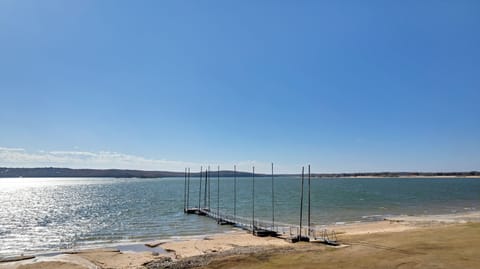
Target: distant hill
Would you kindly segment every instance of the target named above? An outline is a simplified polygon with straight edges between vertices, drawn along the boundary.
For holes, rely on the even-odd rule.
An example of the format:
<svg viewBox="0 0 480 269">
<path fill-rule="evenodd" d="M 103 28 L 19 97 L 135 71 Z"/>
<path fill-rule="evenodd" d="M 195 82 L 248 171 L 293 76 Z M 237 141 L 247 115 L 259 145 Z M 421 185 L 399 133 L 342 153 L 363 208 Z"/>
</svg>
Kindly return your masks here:
<svg viewBox="0 0 480 269">
<path fill-rule="evenodd" d="M 15 177 L 101 177 L 124 178 L 152 178 L 175 177 L 184 177 L 184 172 L 156 171 L 133 170 L 115 169 L 81 169 L 59 168 L 47 167 L 49 168 L 0 168 L 0 178 Z M 220 176 L 225 177 L 233 176 L 233 171 L 220 171 Z M 251 173 L 243 172 L 237 172 L 237 177 L 246 176 L 251 176 Z M 191 177 L 198 177 L 200 173 L 191 173 Z M 217 176 L 217 171 L 212 171 L 211 176 Z"/>
<path fill-rule="evenodd" d="M 81 169 L 59 168 L 47 167 L 45 168 L 0 168 L 0 178 L 23 177 L 101 177 L 124 178 L 153 178 L 176 177 L 184 177 L 184 172 L 156 171 L 133 170 L 115 169 Z M 327 178 L 352 177 L 441 177 L 462 177 L 471 176 L 480 177 L 480 171 L 472 171 L 470 172 L 385 172 L 363 173 L 318 173 L 312 174 L 312 177 Z M 235 172 L 228 170 L 223 170 L 219 172 L 221 177 L 233 177 Z M 249 177 L 253 174 L 249 172 L 241 172 L 237 171 L 236 174 L 239 177 Z M 299 176 L 299 174 L 277 174 L 274 176 Z M 268 174 L 255 174 L 259 177 L 266 177 L 271 176 Z M 199 177 L 199 172 L 191 173 L 191 177 Z M 211 171 L 211 177 L 217 176 L 217 171 Z"/>
</svg>

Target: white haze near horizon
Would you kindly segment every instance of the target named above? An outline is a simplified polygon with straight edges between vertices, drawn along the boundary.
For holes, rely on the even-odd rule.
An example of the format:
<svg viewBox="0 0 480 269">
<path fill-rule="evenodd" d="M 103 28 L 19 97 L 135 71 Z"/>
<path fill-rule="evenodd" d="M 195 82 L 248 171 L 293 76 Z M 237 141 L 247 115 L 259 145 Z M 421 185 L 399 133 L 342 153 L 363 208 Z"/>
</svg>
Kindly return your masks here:
<svg viewBox="0 0 480 269">
<path fill-rule="evenodd" d="M 203 167 L 210 166 L 211 170 L 216 170 L 219 164 L 221 170 L 232 170 L 235 164 L 238 171 L 250 171 L 254 165 L 257 172 L 265 173 L 270 172 L 271 163 L 247 160 L 233 163 L 217 162 L 211 161 L 203 163 L 178 161 L 147 158 L 140 156 L 108 151 L 91 152 L 89 151 L 45 151 L 43 150 L 32 152 L 22 148 L 14 148 L 0 147 L 0 167 L 20 168 L 41 167 L 89 168 L 92 169 L 126 169 L 145 170 L 168 171 L 177 171 L 182 172 L 187 167 L 195 171 Z M 282 173 L 291 172 L 286 168 L 276 166 L 276 170 L 281 169 Z"/>
<path fill-rule="evenodd" d="M 0 147 L 0 167 L 17 168 L 48 167 L 73 168 L 106 169 L 128 169 L 139 170 L 172 171 L 183 172 L 185 168 L 189 168 L 196 173 L 202 165 L 203 168 L 210 166 L 211 170 L 216 170 L 219 164 L 221 170 L 232 170 L 235 164 L 237 167 L 237 171 L 252 171 L 252 166 L 255 166 L 255 172 L 262 173 L 271 173 L 271 162 L 266 161 L 246 160 L 241 160 L 228 162 L 222 161 L 208 160 L 204 162 L 190 162 L 150 158 L 129 154 L 110 151 L 97 151 L 99 152 L 74 150 L 68 151 L 63 150 L 47 151 L 43 150 L 31 151 L 22 148 Z M 466 166 L 462 169 L 454 169 L 446 167 L 443 169 L 422 169 L 418 167 L 414 168 L 398 169 L 375 169 L 375 164 L 369 163 L 355 163 L 355 165 L 350 164 L 350 168 L 346 163 L 341 164 L 342 168 L 336 167 L 326 168 L 327 163 L 319 164 L 315 163 L 311 163 L 312 173 L 343 173 L 366 172 L 462 172 L 477 171 L 480 169 L 470 169 Z M 303 165 L 306 173 L 308 164 L 297 163 L 293 164 L 276 163 L 274 159 L 274 171 L 276 174 L 285 173 L 300 173 Z"/>
</svg>

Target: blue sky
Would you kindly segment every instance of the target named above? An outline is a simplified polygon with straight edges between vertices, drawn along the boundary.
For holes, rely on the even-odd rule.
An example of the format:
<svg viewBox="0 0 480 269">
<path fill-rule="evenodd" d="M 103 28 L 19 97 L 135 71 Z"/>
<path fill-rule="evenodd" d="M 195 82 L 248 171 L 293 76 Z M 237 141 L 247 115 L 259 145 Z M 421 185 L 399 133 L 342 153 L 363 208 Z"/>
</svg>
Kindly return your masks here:
<svg viewBox="0 0 480 269">
<path fill-rule="evenodd" d="M 476 1 L 86 1 L 20 1 L 2 0 L 0 6 L 0 166 L 46 166 L 180 170 L 186 166 L 197 167 L 202 164 L 221 164 L 225 169 L 236 163 L 245 170 L 254 163 L 260 171 L 268 170 L 268 163 L 275 162 L 279 172 L 298 172 L 301 166 L 310 163 L 315 172 L 480 170 L 480 3 Z"/>
</svg>

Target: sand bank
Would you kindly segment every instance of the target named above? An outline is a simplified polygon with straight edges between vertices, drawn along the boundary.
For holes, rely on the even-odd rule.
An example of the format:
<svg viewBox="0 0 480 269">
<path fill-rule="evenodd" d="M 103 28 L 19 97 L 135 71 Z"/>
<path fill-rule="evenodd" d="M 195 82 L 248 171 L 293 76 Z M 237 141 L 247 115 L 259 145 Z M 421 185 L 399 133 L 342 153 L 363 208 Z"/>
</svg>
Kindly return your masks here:
<svg viewBox="0 0 480 269">
<path fill-rule="evenodd" d="M 425 227 L 398 232 L 388 232 L 373 234 L 350 235 L 344 234 L 342 239 L 349 247 L 333 249 L 313 244 L 303 243 L 295 245 L 295 250 L 284 253 L 267 252 L 242 255 L 233 255 L 229 257 L 214 259 L 202 268 L 220 269 L 233 268 L 256 269 L 277 269 L 290 268 L 313 269 L 319 268 L 326 269 L 340 268 L 349 269 L 367 268 L 372 269 L 378 268 L 387 269 L 391 268 L 406 269 L 423 268 L 448 269 L 452 268 L 473 269 L 480 269 L 480 223 L 467 223 L 463 224 L 445 224 L 432 227 Z"/>
<path fill-rule="evenodd" d="M 453 214 L 431 215 L 418 215 L 414 216 L 404 215 L 388 217 L 380 221 L 366 222 L 350 223 L 326 226 L 328 229 L 336 231 L 339 234 L 353 235 L 370 234 L 389 232 L 400 232 L 414 229 L 434 227 L 449 224 L 461 224 L 469 222 L 480 222 L 480 211 L 471 211 Z"/>
<path fill-rule="evenodd" d="M 138 252 L 134 253 L 128 252 L 123 252 L 123 253 L 116 249 L 92 249 L 66 254 L 62 254 L 51 256 L 40 256 L 33 259 L 15 262 L 4 263 L 0 263 L 0 269 L 51 269 L 86 269 L 109 268 L 141 268 L 143 264 L 152 260 L 156 257 L 150 252 Z"/>
</svg>

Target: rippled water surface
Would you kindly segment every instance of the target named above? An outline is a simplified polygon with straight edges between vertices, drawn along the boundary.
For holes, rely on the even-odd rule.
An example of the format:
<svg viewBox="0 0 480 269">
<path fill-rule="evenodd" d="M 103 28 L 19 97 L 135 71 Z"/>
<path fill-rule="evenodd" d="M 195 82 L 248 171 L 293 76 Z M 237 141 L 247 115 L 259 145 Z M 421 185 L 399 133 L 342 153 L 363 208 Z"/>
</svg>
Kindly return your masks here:
<svg viewBox="0 0 480 269">
<path fill-rule="evenodd" d="M 64 178 L 14 178 L 2 178 L 0 182 L 0 255 L 47 251 L 128 241 L 139 241 L 149 239 L 162 239 L 227 231 L 232 228 L 218 225 L 208 218 L 183 214 L 184 178 L 146 179 Z M 420 214 L 437 214 L 477 210 L 480 206 L 480 179 L 339 179 L 311 180 L 312 222 L 318 225 L 342 221 L 364 221 L 375 215 Z M 292 176 L 275 179 L 275 219 L 282 222 L 293 223 L 298 222 L 300 195 L 300 181 Z M 255 184 L 255 216 L 262 220 L 272 219 L 271 178 L 257 178 Z M 252 214 L 252 178 L 237 178 L 237 214 L 249 218 Z M 220 178 L 220 210 L 233 213 L 233 178 Z M 199 180 L 191 179 L 189 205 L 198 206 Z M 211 178 L 211 208 L 217 208 L 217 178 Z"/>
</svg>

